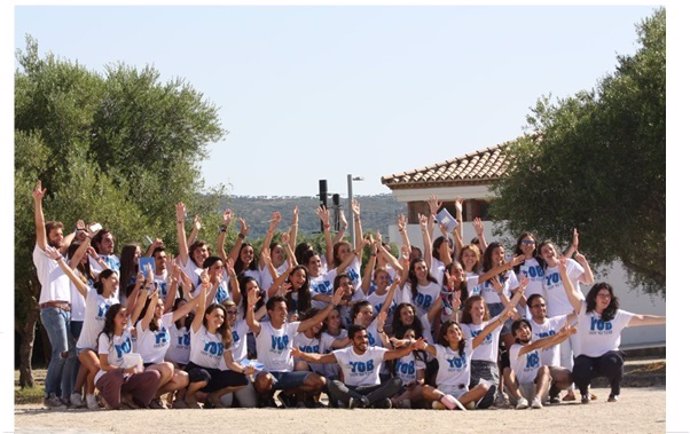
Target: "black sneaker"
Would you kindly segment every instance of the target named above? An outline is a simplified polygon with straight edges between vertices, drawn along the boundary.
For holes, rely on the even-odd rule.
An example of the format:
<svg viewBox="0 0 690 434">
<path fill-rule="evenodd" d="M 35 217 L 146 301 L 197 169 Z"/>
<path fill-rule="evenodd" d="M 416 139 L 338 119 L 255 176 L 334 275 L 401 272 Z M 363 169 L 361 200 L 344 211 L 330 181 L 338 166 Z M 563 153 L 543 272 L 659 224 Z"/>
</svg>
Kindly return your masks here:
<svg viewBox="0 0 690 434">
<path fill-rule="evenodd" d="M 283 391 L 282 391 L 277 395 L 277 399 L 282 403 L 283 408 L 292 408 L 296 407 L 296 404 L 294 396 L 291 396 L 287 394 Z"/>
<path fill-rule="evenodd" d="M 372 407 L 378 409 L 388 409 L 392 408 L 392 401 L 388 398 L 384 398 L 386 399 L 380 400 L 378 401 L 373 404 Z"/>
</svg>

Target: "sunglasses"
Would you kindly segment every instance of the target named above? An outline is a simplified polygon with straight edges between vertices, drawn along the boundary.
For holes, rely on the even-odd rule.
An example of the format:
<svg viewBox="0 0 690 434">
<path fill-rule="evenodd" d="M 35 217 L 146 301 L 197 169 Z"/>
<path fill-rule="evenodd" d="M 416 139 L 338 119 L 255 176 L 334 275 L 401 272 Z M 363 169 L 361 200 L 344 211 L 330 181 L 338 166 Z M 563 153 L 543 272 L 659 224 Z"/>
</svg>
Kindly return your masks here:
<svg viewBox="0 0 690 434">
<path fill-rule="evenodd" d="M 521 243 L 524 244 L 528 245 L 535 244 L 535 241 L 531 240 L 522 240 Z"/>
</svg>

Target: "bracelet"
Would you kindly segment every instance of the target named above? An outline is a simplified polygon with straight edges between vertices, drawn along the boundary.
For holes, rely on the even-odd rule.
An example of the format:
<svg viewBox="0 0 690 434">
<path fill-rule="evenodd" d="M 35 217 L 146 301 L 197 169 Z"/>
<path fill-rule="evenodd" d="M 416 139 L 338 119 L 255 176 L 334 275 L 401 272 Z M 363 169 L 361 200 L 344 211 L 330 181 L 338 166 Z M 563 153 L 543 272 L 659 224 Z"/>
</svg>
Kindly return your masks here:
<svg viewBox="0 0 690 434">
<path fill-rule="evenodd" d="M 238 236 L 239 239 L 244 239 L 245 237 L 246 236 L 242 233 L 239 233 Z"/>
<path fill-rule="evenodd" d="M 178 225 L 179 224 L 183 224 L 185 222 L 182 220 L 177 220 Z"/>
</svg>

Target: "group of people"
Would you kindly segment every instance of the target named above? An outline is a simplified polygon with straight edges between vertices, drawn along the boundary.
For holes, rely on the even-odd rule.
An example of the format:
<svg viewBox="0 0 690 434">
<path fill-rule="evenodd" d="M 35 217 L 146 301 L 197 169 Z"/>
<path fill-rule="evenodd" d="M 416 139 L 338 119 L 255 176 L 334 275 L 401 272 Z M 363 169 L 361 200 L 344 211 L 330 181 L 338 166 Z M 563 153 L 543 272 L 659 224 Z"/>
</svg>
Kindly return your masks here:
<svg viewBox="0 0 690 434">
<path fill-rule="evenodd" d="M 297 244 L 299 213 L 295 207 L 289 229 L 280 235 L 281 213 L 274 213 L 257 255 L 247 239 L 251 227 L 239 217 L 239 233 L 226 254 L 227 228 L 236 220 L 231 210 L 224 211 L 214 249 L 197 236 L 202 224 L 196 217 L 189 237 L 185 226 L 186 206 L 176 204 L 177 252 L 174 256 L 158 238 L 143 252 L 138 244 L 125 244 L 119 258 L 114 254 L 115 238 L 106 228 L 78 221 L 75 231 L 65 236 L 63 223 L 45 220 L 42 203 L 45 192 L 39 180 L 33 192 L 36 234 L 33 257 L 41 287 L 40 315 L 52 348 L 45 386 L 46 407 L 139 408 L 278 407 L 322 407 L 324 394 L 330 406 L 345 408 L 434 408 L 438 409 L 533 408 L 574 400 L 576 387 L 584 404 L 595 398 L 588 389 L 593 377 L 607 376 L 611 386 L 608 402 L 618 401 L 624 363 L 619 349 L 621 329 L 631 326 L 665 324 L 665 317 L 632 314 L 619 308 L 612 286 L 596 282 L 584 297 L 579 284 L 592 285 L 595 279 L 584 255 L 580 254 L 577 230 L 565 255 L 550 240 L 540 242 L 528 231 L 518 238 L 514 255 L 508 261 L 501 243 L 486 243 L 480 219 L 473 222 L 477 237 L 468 245 L 463 242 L 462 221 L 439 226 L 442 235 L 431 241 L 441 203 L 433 196 L 429 201 L 429 215 L 418 215 L 423 247 L 410 244 L 404 215 L 397 220 L 403 246 L 395 256 L 379 234 L 363 236 L 359 203 L 353 203 L 354 224 L 352 244 L 344 238 L 344 228 L 332 235 L 329 212 L 324 206 L 316 210 L 324 229 L 326 247 L 323 256 L 307 243 Z M 456 214 L 461 221 L 463 200 L 456 200 Z M 370 254 L 363 268 L 361 257 Z"/>
</svg>

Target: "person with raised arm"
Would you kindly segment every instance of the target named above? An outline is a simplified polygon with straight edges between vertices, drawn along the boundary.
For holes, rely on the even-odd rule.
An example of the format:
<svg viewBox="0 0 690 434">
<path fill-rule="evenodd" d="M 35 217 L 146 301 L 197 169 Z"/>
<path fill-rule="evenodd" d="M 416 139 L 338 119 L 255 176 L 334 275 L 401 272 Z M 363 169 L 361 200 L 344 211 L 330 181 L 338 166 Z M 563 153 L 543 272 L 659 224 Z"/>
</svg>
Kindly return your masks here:
<svg viewBox="0 0 690 434">
<path fill-rule="evenodd" d="M 260 287 L 263 288 L 261 280 L 261 275 L 258 264 L 258 260 L 255 254 L 254 249 L 251 244 L 245 240 L 251 228 L 243 218 L 239 218 L 240 230 L 233 246 L 227 258 L 234 260 L 234 268 L 237 276 L 240 280 L 244 277 L 252 277 L 258 282 Z"/>
<path fill-rule="evenodd" d="M 36 237 L 36 243 L 32 256 L 41 290 L 39 298 L 40 318 L 47 333 L 51 348 L 51 355 L 46 376 L 44 398 L 44 405 L 49 408 L 62 409 L 66 408 L 65 403 L 69 401 L 72 390 L 70 386 L 72 375 L 72 365 L 74 361 L 74 341 L 69 336 L 71 301 L 70 279 L 55 261 L 48 256 L 47 248 L 51 247 L 60 251 L 65 250 L 66 237 L 63 236 L 63 223 L 56 221 L 45 221 L 43 210 L 43 200 L 46 193 L 39 179 L 32 193 L 34 205 L 34 218 Z"/>
<path fill-rule="evenodd" d="M 95 378 L 96 385 L 108 408 L 117 410 L 122 407 L 131 408 L 146 408 L 154 397 L 160 380 L 160 373 L 154 370 L 148 371 L 142 371 L 142 366 L 129 360 L 128 355 L 133 353 L 132 325 L 126 308 L 117 302 L 106 311 L 103 329 L 98 336 L 98 350 L 100 369 Z"/>
<path fill-rule="evenodd" d="M 288 247 L 285 243 L 286 240 L 289 244 L 289 234 L 279 242 L 273 242 L 274 235 L 282 219 L 280 212 L 275 211 L 272 215 L 267 231 L 260 250 L 261 254 L 259 257 L 259 268 L 261 275 L 261 279 L 262 289 L 267 291 L 272 285 L 274 280 L 273 274 L 268 266 L 269 261 L 278 276 L 291 267 L 286 258 L 286 248 Z M 269 253 L 265 259 L 263 253 L 265 250 Z"/>
<path fill-rule="evenodd" d="M 394 360 L 421 348 L 424 344 L 423 340 L 419 339 L 411 346 L 394 350 L 390 350 L 380 347 L 370 346 L 366 328 L 364 326 L 355 324 L 348 329 L 348 336 L 353 345 L 327 354 L 318 354 L 301 352 L 299 348 L 293 348 L 291 354 L 312 363 L 338 363 L 344 375 L 344 380 L 328 380 L 329 395 L 346 408 L 392 408 L 390 397 L 394 396 L 401 388 L 403 382 L 398 378 L 392 378 L 382 384 L 379 376 L 379 372 L 384 361 Z"/>
<path fill-rule="evenodd" d="M 619 299 L 615 296 L 612 286 L 605 282 L 600 282 L 593 285 L 588 292 L 584 301 L 580 298 L 574 288 L 568 288 L 568 297 L 577 313 L 578 323 L 577 333 L 573 337 L 573 351 L 575 356 L 572 374 L 574 382 L 581 394 L 581 403 L 588 404 L 592 398 L 588 390 L 592 379 L 596 377 L 606 377 L 609 381 L 611 390 L 607 402 L 615 402 L 619 400 L 624 361 L 620 349 L 621 333 L 624 328 L 631 327 L 662 325 L 666 324 L 666 316 L 636 314 L 619 308 Z M 566 264 L 562 262 L 560 268 L 565 268 Z"/>
<path fill-rule="evenodd" d="M 164 360 L 167 352 L 172 343 L 171 331 L 175 326 L 175 322 L 185 317 L 194 309 L 201 298 L 201 294 L 197 295 L 192 301 L 171 312 L 165 313 L 163 300 L 159 298 L 159 291 L 157 290 L 146 301 L 135 327 L 137 335 L 137 351 L 141 354 L 145 370 L 157 370 L 161 376 L 156 399 L 151 402 L 152 408 L 168 408 L 168 404 L 159 397 L 170 392 L 175 392 L 185 388 L 189 382 L 188 374 L 175 366 L 170 362 Z"/>
<path fill-rule="evenodd" d="M 361 275 L 360 277 L 361 261 L 360 259 L 362 250 L 365 245 L 362 230 L 360 212 L 360 206 L 358 201 L 353 200 L 352 209 L 355 221 L 354 230 L 354 250 L 348 241 L 342 241 L 333 245 L 333 263 L 328 265 L 332 268 L 338 268 L 344 263 L 349 263 L 344 272 L 348 275 L 353 285 L 356 292 L 361 289 Z"/>
<path fill-rule="evenodd" d="M 482 330 L 477 333 L 466 334 L 463 327 L 456 321 L 447 321 L 441 326 L 439 342 L 433 345 L 426 344 L 423 348 L 437 359 L 439 366 L 436 378 L 436 388 L 426 384 L 422 390 L 424 398 L 432 403 L 434 409 L 465 410 L 468 405 L 473 404 L 478 408 L 487 408 L 493 401 L 496 384 L 485 380 L 471 381 L 471 362 L 475 351 L 492 333 L 509 318 L 513 309 L 510 305 L 498 316 L 485 324 Z M 465 336 L 473 340 L 466 342 Z"/>
<path fill-rule="evenodd" d="M 472 223 L 474 230 L 475 230 L 476 238 L 472 240 L 472 244 L 476 244 L 480 250 L 483 255 L 485 251 L 486 253 L 487 244 L 484 233 L 484 226 L 483 222 L 480 217 L 475 217 Z"/>
<path fill-rule="evenodd" d="M 200 408 L 196 395 L 197 391 L 208 393 L 207 402 L 216 407 L 221 406 L 220 397 L 229 392 L 233 392 L 250 384 L 247 375 L 253 374 L 253 367 L 243 367 L 235 361 L 231 350 L 232 340 L 231 332 L 225 321 L 226 311 L 222 305 L 214 303 L 206 307 L 207 292 L 211 291 L 211 283 L 206 270 L 201 274 L 202 288 L 200 294 L 200 298 L 197 303 L 195 315 L 191 325 L 190 361 L 185 368 L 189 375 L 189 384 L 184 399 L 189 408 Z M 220 358 L 224 358 L 228 370 L 224 371 L 220 369 Z"/>
<path fill-rule="evenodd" d="M 559 374 L 565 374 L 564 379 L 557 376 L 552 376 L 552 371 L 549 366 L 545 364 L 542 355 L 542 350 L 558 344 L 577 331 L 573 327 L 566 325 L 555 334 L 543 339 L 532 340 L 533 335 L 530 322 L 523 318 L 513 323 L 511 330 L 516 342 L 510 348 L 511 381 L 515 381 L 516 388 L 509 388 L 517 391 L 516 395 L 510 398 L 516 402 L 516 409 L 522 409 L 527 408 L 527 403 L 531 401 L 531 409 L 542 409 L 542 402 L 547 396 L 547 392 L 557 394 L 560 388 L 568 387 L 570 380 L 567 371 L 560 370 Z M 549 392 L 549 384 L 553 381 L 553 388 Z"/>
<path fill-rule="evenodd" d="M 537 253 L 536 237 L 530 232 L 524 232 L 518 237 L 514 251 L 516 257 L 524 256 L 524 262 L 513 267 L 513 271 L 517 275 L 525 276 L 529 281 L 525 293 L 525 300 L 535 294 L 545 297 L 543 285 L 544 275 L 544 261 Z M 521 301 L 517 311 L 523 316 L 527 316 L 526 314 L 530 310 L 523 308 L 526 301 Z"/>
<path fill-rule="evenodd" d="M 177 259 L 183 271 L 192 281 L 196 285 L 199 281 L 200 276 L 203 270 L 203 262 L 210 256 L 209 245 L 204 241 L 196 240 L 189 246 L 185 230 L 186 208 L 185 203 L 179 202 L 176 206 L 176 222 L 178 247 L 179 251 Z"/>
<path fill-rule="evenodd" d="M 543 282 L 545 297 L 547 301 L 547 316 L 553 317 L 570 313 L 572 309 L 563 280 L 560 273 L 559 264 L 560 253 L 551 240 L 545 240 L 538 247 L 539 256 L 543 258 L 545 265 Z M 575 260 L 569 258 L 565 261 L 568 275 L 579 298 L 585 299 L 579 284 L 591 285 L 593 281 L 593 274 L 586 259 L 583 255 L 576 253 Z M 570 371 L 573 371 L 573 337 L 560 343 L 560 366 Z M 574 401 L 576 397 L 572 386 L 563 398 L 563 401 Z"/>
<path fill-rule="evenodd" d="M 287 323 L 288 311 L 288 303 L 284 297 L 276 296 L 270 298 L 266 304 L 268 321 L 258 323 L 253 310 L 258 298 L 257 290 L 248 292 L 247 316 L 246 320 L 249 327 L 256 337 L 257 360 L 263 364 L 265 370 L 257 374 L 255 381 L 255 388 L 260 397 L 260 404 L 276 406 L 271 394 L 276 390 L 283 390 L 284 396 L 290 396 L 300 392 L 308 394 L 317 394 L 326 384 L 325 378 L 317 374 L 303 371 L 298 373 L 294 371 L 294 359 L 290 353 L 296 335 L 322 322 L 333 308 L 339 304 L 344 292 L 343 288 L 337 288 L 330 304 L 309 320 Z"/>
</svg>

